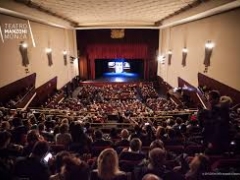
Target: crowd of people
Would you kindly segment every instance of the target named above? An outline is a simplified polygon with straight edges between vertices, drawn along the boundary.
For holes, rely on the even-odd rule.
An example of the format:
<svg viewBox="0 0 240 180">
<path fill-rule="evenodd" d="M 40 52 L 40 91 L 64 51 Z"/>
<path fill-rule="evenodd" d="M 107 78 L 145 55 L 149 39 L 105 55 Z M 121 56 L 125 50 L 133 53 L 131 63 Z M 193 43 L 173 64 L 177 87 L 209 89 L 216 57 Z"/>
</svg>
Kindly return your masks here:
<svg viewBox="0 0 240 180">
<path fill-rule="evenodd" d="M 238 155 L 240 151 L 239 144 L 240 140 L 239 127 L 240 112 L 238 108 L 231 109 L 228 102 L 221 100 L 220 94 L 215 90 L 208 93 L 209 106 L 207 110 L 200 107 L 198 111 L 192 112 L 181 110 L 172 102 L 163 98 L 156 97 L 157 93 L 151 84 L 142 85 L 138 86 L 134 84 L 121 87 L 116 87 L 109 85 L 101 87 L 89 86 L 81 87 L 77 98 L 67 98 L 59 104 L 53 105 L 52 109 L 43 108 L 38 110 L 28 109 L 24 111 L 2 107 L 0 111 L 1 128 L 0 133 L 0 179 L 21 179 L 42 180 L 46 179 L 55 180 L 73 180 L 77 179 L 86 180 L 121 180 L 130 179 L 135 180 L 184 179 L 189 180 L 214 179 L 221 179 L 221 176 L 211 176 L 207 173 L 218 171 L 211 166 L 219 160 L 229 157 L 234 156 L 235 160 L 239 159 Z M 104 133 L 103 129 L 109 121 L 109 115 L 116 114 L 116 124 L 109 127 L 109 131 Z M 188 112 L 186 116 L 180 116 L 177 112 Z M 97 127 L 92 126 L 97 122 L 102 125 Z M 231 172 L 240 172 L 237 168 Z M 172 116 L 165 116 L 167 111 Z M 128 125 L 120 126 L 122 122 Z"/>
</svg>

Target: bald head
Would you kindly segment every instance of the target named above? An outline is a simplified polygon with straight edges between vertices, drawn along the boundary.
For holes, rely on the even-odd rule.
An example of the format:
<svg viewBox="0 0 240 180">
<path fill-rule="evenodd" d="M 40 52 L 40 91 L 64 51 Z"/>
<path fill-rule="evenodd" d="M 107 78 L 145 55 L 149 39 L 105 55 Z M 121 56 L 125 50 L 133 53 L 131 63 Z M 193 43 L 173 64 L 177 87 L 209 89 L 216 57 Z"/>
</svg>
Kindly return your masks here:
<svg viewBox="0 0 240 180">
<path fill-rule="evenodd" d="M 153 174 L 147 174 L 141 179 L 144 180 L 163 180 L 157 176 Z"/>
</svg>

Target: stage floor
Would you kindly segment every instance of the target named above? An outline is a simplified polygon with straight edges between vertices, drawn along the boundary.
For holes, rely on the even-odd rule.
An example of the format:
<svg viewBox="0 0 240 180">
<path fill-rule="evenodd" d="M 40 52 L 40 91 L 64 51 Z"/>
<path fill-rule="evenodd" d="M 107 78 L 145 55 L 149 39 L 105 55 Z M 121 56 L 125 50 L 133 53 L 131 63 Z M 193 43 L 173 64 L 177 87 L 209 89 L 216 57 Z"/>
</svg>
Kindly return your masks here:
<svg viewBox="0 0 240 180">
<path fill-rule="evenodd" d="M 99 77 L 94 80 L 91 80 L 83 81 L 87 83 L 88 82 L 107 82 L 116 83 L 133 82 L 139 82 L 144 80 L 142 79 L 141 79 L 139 75 L 135 73 L 104 73 L 103 76 Z"/>
</svg>

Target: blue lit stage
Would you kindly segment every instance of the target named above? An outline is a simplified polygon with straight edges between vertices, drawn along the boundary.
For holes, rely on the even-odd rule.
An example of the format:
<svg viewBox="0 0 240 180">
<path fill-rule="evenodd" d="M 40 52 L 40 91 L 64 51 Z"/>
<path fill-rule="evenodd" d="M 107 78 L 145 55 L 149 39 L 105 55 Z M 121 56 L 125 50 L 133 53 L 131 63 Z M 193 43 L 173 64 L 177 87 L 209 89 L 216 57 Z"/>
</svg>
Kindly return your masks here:
<svg viewBox="0 0 240 180">
<path fill-rule="evenodd" d="M 103 76 L 95 80 L 97 81 L 118 82 L 127 82 L 140 81 L 140 78 L 138 74 L 136 73 L 130 73 L 126 72 L 122 73 L 115 73 L 109 72 L 107 73 L 103 73 Z"/>
<path fill-rule="evenodd" d="M 107 73 L 103 73 L 103 75 L 102 76 L 97 78 L 94 80 L 87 80 L 80 83 L 83 84 L 97 84 L 116 83 L 118 84 L 119 83 L 137 83 L 143 82 L 143 79 L 141 79 L 139 74 L 135 73 L 130 73 L 126 72 L 122 73 L 113 73 L 109 72 Z"/>
</svg>

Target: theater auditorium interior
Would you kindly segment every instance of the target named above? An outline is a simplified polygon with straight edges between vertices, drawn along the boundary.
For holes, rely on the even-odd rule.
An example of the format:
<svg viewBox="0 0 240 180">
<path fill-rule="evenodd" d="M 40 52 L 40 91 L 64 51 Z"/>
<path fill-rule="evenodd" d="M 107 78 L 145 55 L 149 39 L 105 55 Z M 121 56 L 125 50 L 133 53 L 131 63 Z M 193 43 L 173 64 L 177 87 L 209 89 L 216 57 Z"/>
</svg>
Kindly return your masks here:
<svg viewBox="0 0 240 180">
<path fill-rule="evenodd" d="M 240 179 L 240 49 L 240 0 L 60 0 L 0 0 L 0 180 L 156 180 L 211 180 Z"/>
</svg>

